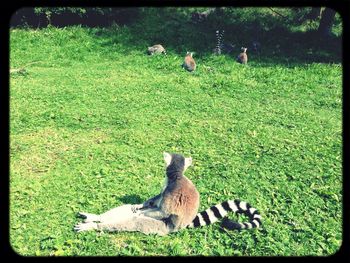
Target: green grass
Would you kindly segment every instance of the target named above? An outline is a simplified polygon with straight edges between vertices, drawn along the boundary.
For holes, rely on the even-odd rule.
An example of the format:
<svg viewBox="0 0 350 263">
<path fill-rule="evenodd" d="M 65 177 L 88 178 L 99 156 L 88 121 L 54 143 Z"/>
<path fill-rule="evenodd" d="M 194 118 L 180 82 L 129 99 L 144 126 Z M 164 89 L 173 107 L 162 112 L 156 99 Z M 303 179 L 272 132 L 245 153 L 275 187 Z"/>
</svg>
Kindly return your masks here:
<svg viewBox="0 0 350 263">
<path fill-rule="evenodd" d="M 331 255 L 340 248 L 342 237 L 342 123 L 341 119 L 342 97 L 342 64 L 288 62 L 287 58 L 273 57 L 268 60 L 251 55 L 248 66 L 239 65 L 229 56 L 218 57 L 207 54 L 197 57 L 198 69 L 192 75 L 180 68 L 184 56 L 170 49 L 167 56 L 146 56 L 143 41 L 132 45 L 126 45 L 131 33 L 127 28 L 111 28 L 110 39 L 100 35 L 101 30 L 74 27 L 61 29 L 51 28 L 39 30 L 10 30 L 10 67 L 19 67 L 33 61 L 41 61 L 27 67 L 27 75 L 11 75 L 10 84 L 10 244 L 17 253 L 24 255 L 233 255 L 241 256 L 310 255 Z M 139 203 L 160 192 L 164 176 L 162 151 L 176 152 L 193 158 L 195 164 L 185 173 L 196 185 L 201 195 L 200 211 L 223 200 L 238 198 L 247 201 L 259 210 L 263 218 L 262 229 L 238 232 L 221 230 L 219 223 L 197 229 L 184 230 L 164 237 L 134 233 L 109 233 L 87 232 L 77 234 L 71 229 L 80 220 L 75 217 L 78 211 L 100 213 L 125 203 Z M 232 219 L 244 220 L 231 214 Z"/>
</svg>

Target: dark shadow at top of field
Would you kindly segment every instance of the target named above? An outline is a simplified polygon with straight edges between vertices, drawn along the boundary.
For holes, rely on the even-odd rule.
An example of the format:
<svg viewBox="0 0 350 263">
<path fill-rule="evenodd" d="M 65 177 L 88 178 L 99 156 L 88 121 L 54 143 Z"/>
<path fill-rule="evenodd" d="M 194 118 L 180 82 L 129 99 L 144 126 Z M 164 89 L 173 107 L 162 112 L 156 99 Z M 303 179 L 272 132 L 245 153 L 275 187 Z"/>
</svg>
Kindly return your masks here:
<svg viewBox="0 0 350 263">
<path fill-rule="evenodd" d="M 273 65 L 294 66 L 295 64 L 318 63 L 340 63 L 342 56 L 342 36 L 321 37 L 316 31 L 309 30 L 305 32 L 292 30 L 292 25 L 287 23 L 285 18 L 271 15 L 271 10 L 267 10 L 259 16 L 259 9 L 243 11 L 247 9 L 234 8 L 223 12 L 220 8 L 210 14 L 204 21 L 196 22 L 191 18 L 192 9 L 186 8 L 179 9 L 173 8 L 119 8 L 111 10 L 102 15 L 91 9 L 87 10 L 84 18 L 72 13 L 65 12 L 57 14 L 53 13 L 51 17 L 52 26 L 62 27 L 79 24 L 85 27 L 95 28 L 88 31 L 102 48 L 109 52 L 121 52 L 128 54 L 136 50 L 146 51 L 147 47 L 156 44 L 163 44 L 169 54 L 175 54 L 181 57 L 185 55 L 187 51 L 195 52 L 195 58 L 204 59 L 212 54 L 217 42 L 216 37 L 216 30 L 225 31 L 223 41 L 227 44 L 231 44 L 236 47 L 227 55 L 234 59 L 239 53 L 242 46 L 248 48 L 249 61 L 259 62 L 260 66 Z M 28 23 L 46 26 L 44 22 L 45 14 L 35 15 L 32 9 L 23 9 L 26 20 L 35 19 L 39 21 Z M 261 46 L 260 52 L 255 52 L 252 43 L 257 41 Z"/>
<path fill-rule="evenodd" d="M 299 64 L 322 63 L 342 63 L 342 37 L 338 36 L 320 37 L 317 32 L 313 31 L 305 32 L 290 32 L 284 29 L 279 28 L 272 31 L 260 33 L 261 38 L 250 37 L 249 34 L 242 35 L 242 38 L 237 37 L 227 40 L 227 43 L 231 43 L 235 46 L 231 52 L 223 55 L 232 57 L 233 61 L 240 52 L 241 47 L 248 47 L 247 51 L 250 62 L 254 61 L 259 63 L 260 66 L 277 65 L 292 67 Z M 94 36 L 104 40 L 100 43 L 104 47 L 110 47 L 117 43 L 122 44 L 125 54 L 138 50 L 142 51 L 146 54 L 147 47 L 156 44 L 162 44 L 167 50 L 167 54 L 174 54 L 184 57 L 187 51 L 194 52 L 194 57 L 198 59 L 204 59 L 212 54 L 216 44 L 214 28 L 209 32 L 190 30 L 185 30 L 192 34 L 187 36 L 174 30 L 169 34 L 168 32 L 146 33 L 140 33 L 140 25 L 137 27 L 130 27 L 124 38 L 117 38 L 115 31 L 104 28 L 98 29 L 94 32 Z M 258 51 L 254 50 L 253 45 L 254 40 L 260 43 L 260 48 Z M 233 33 L 228 29 L 226 35 L 229 36 Z M 189 29 L 197 25 L 189 24 Z M 145 32 L 148 27 L 145 26 Z"/>
</svg>

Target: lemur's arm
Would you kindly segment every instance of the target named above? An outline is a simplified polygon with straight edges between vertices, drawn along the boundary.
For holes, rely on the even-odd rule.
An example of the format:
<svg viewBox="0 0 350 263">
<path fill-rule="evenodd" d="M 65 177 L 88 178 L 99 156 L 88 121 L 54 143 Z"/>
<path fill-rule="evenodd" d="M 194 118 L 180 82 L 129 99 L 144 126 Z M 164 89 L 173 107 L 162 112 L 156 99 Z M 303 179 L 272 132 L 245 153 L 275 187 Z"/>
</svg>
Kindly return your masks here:
<svg viewBox="0 0 350 263">
<path fill-rule="evenodd" d="M 153 218 L 158 220 L 162 220 L 169 217 L 171 215 L 166 213 L 161 209 L 159 208 L 160 204 L 160 203 L 163 197 L 163 193 L 161 193 L 152 198 L 151 198 L 145 202 L 144 201 L 143 207 L 139 210 L 143 210 L 140 212 L 145 216 Z"/>
<path fill-rule="evenodd" d="M 143 203 L 143 208 L 142 206 L 141 210 L 149 208 L 152 208 L 157 206 L 157 204 L 159 204 L 161 197 L 162 199 L 162 194 L 160 194 L 156 195 L 156 196 L 149 199 Z"/>
<path fill-rule="evenodd" d="M 149 208 L 141 212 L 142 215 L 148 217 L 155 218 L 153 219 L 161 220 L 170 216 L 170 215 L 166 213 L 157 207 L 153 208 Z"/>
</svg>

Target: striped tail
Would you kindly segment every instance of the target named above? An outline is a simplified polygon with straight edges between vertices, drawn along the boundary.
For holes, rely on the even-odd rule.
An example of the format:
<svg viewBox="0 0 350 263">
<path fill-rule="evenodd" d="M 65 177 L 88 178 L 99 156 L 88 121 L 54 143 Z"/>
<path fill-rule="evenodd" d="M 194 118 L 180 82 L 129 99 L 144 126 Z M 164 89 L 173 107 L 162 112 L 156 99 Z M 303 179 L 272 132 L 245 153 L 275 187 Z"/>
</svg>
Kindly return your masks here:
<svg viewBox="0 0 350 263">
<path fill-rule="evenodd" d="M 222 52 L 223 44 L 224 30 L 221 31 L 217 30 L 216 31 L 216 39 L 217 41 L 215 50 L 214 48 L 214 53 L 218 55 L 220 55 Z"/>
<path fill-rule="evenodd" d="M 217 30 L 216 33 L 216 41 L 217 39 L 216 47 L 216 51 L 219 55 L 220 53 L 220 43 L 219 30 Z"/>
<path fill-rule="evenodd" d="M 220 51 L 222 49 L 224 40 L 224 31 L 223 29 L 220 33 L 219 41 L 220 47 Z"/>
<path fill-rule="evenodd" d="M 213 206 L 197 214 L 195 218 L 192 223 L 187 226 L 187 228 L 191 228 L 203 226 L 211 224 L 223 218 L 222 225 L 225 228 L 232 230 L 236 229 L 238 230 L 242 229 L 257 228 L 261 225 L 261 217 L 257 210 L 251 206 L 247 203 L 236 199 L 237 200 L 229 200 Z M 242 223 L 234 222 L 226 218 L 225 218 L 230 211 L 237 213 L 244 213 L 249 217 L 250 221 L 246 223 Z"/>
</svg>

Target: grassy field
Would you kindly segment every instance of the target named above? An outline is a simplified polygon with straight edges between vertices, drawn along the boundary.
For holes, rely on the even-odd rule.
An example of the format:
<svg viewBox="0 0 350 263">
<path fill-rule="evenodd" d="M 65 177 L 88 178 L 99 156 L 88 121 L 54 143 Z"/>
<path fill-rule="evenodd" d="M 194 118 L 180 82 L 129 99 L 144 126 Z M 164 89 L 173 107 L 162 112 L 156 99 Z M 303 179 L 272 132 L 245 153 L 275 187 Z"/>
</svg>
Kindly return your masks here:
<svg viewBox="0 0 350 263">
<path fill-rule="evenodd" d="M 12 29 L 10 35 L 10 68 L 17 68 L 36 60 L 38 63 L 26 66 L 27 74 L 12 74 L 10 80 L 10 245 L 20 255 L 215 255 L 259 256 L 292 255 L 331 255 L 340 248 L 342 237 L 342 122 L 341 118 L 342 98 L 341 63 L 306 63 L 297 60 L 292 63 L 281 55 L 267 59 L 251 54 L 248 66 L 239 65 L 231 56 L 195 55 L 199 68 L 192 75 L 180 67 L 184 55 L 169 47 L 167 56 L 146 56 L 144 42 L 126 45 L 131 36 L 128 28 L 94 29 L 73 28 L 49 28 L 38 30 Z M 100 213 L 125 203 L 139 203 L 160 192 L 164 176 L 162 151 L 181 153 L 194 159 L 194 165 L 185 173 L 196 185 L 201 195 L 200 211 L 223 200 L 238 198 L 247 201 L 259 210 L 263 218 L 263 225 L 261 229 L 238 232 L 221 230 L 219 223 L 197 229 L 186 230 L 163 237 L 133 233 L 73 232 L 73 226 L 80 221 L 76 216 L 78 211 Z M 230 219 L 245 220 L 231 214 Z"/>
</svg>

